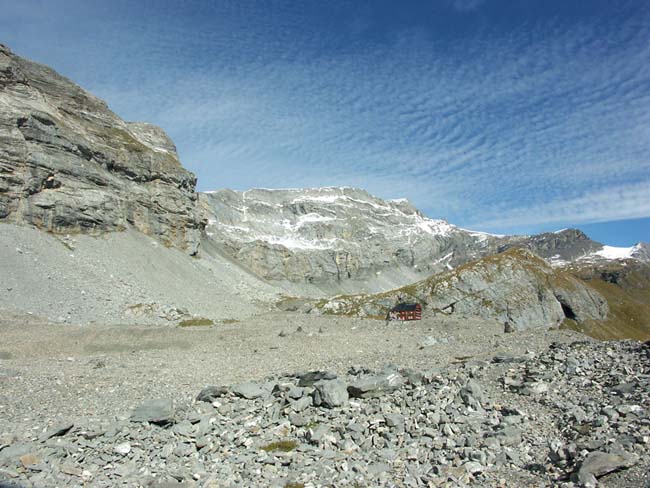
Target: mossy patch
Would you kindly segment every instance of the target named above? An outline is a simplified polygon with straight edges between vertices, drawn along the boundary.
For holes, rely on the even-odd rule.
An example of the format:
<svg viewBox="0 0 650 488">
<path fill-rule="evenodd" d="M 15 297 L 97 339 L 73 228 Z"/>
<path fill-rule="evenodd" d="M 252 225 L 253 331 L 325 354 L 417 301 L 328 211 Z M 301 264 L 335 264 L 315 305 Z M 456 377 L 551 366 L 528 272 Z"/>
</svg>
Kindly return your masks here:
<svg viewBox="0 0 650 488">
<path fill-rule="evenodd" d="M 186 319 L 178 323 L 178 327 L 206 327 L 214 325 L 214 321 L 210 319 L 204 318 L 193 318 L 189 319 Z"/>
<path fill-rule="evenodd" d="M 578 324 L 576 320 L 568 318 L 565 318 L 560 324 L 558 327 L 561 330 L 574 330 L 579 331 Z"/>
<path fill-rule="evenodd" d="M 121 146 L 132 152 L 143 153 L 149 149 L 145 145 L 128 132 L 118 128 L 112 127 L 106 129 L 105 136 L 108 141 L 119 144 Z"/>
<path fill-rule="evenodd" d="M 261 449 L 267 452 L 290 452 L 296 449 L 298 442 L 293 440 L 284 440 L 272 442 L 266 445 L 261 447 Z"/>
<path fill-rule="evenodd" d="M 598 280 L 592 280 L 586 284 L 596 290 L 607 300 L 610 310 L 608 318 L 604 322 L 588 321 L 584 325 L 579 327 L 579 331 L 599 340 L 632 339 L 644 341 L 650 340 L 650 303 L 637 297 L 631 290 L 623 290 L 613 284 Z M 572 324 L 567 324 L 570 328 Z"/>
</svg>

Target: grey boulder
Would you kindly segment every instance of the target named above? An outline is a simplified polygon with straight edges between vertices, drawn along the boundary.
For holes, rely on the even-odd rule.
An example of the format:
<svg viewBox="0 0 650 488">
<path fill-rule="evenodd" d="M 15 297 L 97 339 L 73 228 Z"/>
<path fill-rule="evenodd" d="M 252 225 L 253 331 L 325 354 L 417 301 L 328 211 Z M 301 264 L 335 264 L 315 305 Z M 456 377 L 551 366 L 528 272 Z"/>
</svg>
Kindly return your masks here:
<svg viewBox="0 0 650 488">
<path fill-rule="evenodd" d="M 344 382 L 337 379 L 335 380 L 326 380 L 320 381 L 314 385 L 314 405 L 329 408 L 338 407 L 346 404 L 349 398 L 348 391 Z"/>
<path fill-rule="evenodd" d="M 351 398 L 366 398 L 377 397 L 394 391 L 402 387 L 404 383 L 404 378 L 398 373 L 392 372 L 392 373 L 368 376 L 359 379 L 348 386 L 348 392 Z"/>
<path fill-rule="evenodd" d="M 135 408 L 131 414 L 130 419 L 133 422 L 147 422 L 160 425 L 170 424 L 174 422 L 175 412 L 172 399 L 156 399 L 147 401 Z"/>
<path fill-rule="evenodd" d="M 317 382 L 323 380 L 333 380 L 337 378 L 336 374 L 324 371 L 312 371 L 299 375 L 298 387 L 305 387 L 314 385 Z"/>
<path fill-rule="evenodd" d="M 262 397 L 266 394 L 265 390 L 256 383 L 252 382 L 246 382 L 233 386 L 231 390 L 232 393 L 239 397 L 251 400 Z"/>
<path fill-rule="evenodd" d="M 196 398 L 196 401 L 201 401 L 210 403 L 214 401 L 215 399 L 224 395 L 229 391 L 227 387 L 221 386 L 208 386 L 200 391 Z"/>
<path fill-rule="evenodd" d="M 625 454 L 605 453 L 600 451 L 596 451 L 589 454 L 582 463 L 578 473 L 578 479 L 583 486 L 590 488 L 595 487 L 597 483 L 597 478 L 618 470 L 631 467 L 639 460 L 636 455 Z"/>
<path fill-rule="evenodd" d="M 39 438 L 40 441 L 43 442 L 53 437 L 60 436 L 64 435 L 72 429 L 74 425 L 73 423 L 66 422 L 55 425 L 42 434 Z"/>
</svg>

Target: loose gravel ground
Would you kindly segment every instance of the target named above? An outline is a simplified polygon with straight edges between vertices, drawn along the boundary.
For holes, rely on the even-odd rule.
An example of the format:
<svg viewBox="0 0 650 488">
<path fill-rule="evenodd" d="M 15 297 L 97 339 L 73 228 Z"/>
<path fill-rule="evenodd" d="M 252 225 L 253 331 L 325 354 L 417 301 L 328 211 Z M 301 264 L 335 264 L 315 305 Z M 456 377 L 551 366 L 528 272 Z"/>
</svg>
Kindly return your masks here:
<svg viewBox="0 0 650 488">
<path fill-rule="evenodd" d="M 241 319 L 267 310 L 278 299 L 279 289 L 251 275 L 207 243 L 200 258 L 194 258 L 179 250 L 165 247 L 154 239 L 132 230 L 99 236 L 77 235 L 70 236 L 49 234 L 31 227 L 0 223 L 0 309 L 31 314 L 55 323 L 76 324 L 170 324 L 192 316 L 214 319 Z"/>
<path fill-rule="evenodd" d="M 209 384 L 228 384 L 275 374 L 316 369 L 323 369 L 344 373 L 351 366 L 379 368 L 389 364 L 418 369 L 443 365 L 468 358 L 486 358 L 500 350 L 521 354 L 528 350 L 539 351 L 555 340 L 573 340 L 578 336 L 571 331 L 527 332 L 504 334 L 500 324 L 442 317 L 401 324 L 370 320 L 324 317 L 278 312 L 258 316 L 238 322 L 206 327 L 81 326 L 26 323 L 19 316 L 1 324 L 0 364 L 3 368 L 1 401 L 3 413 L 0 425 L 5 431 L 13 423 L 29 418 L 30 423 L 44 417 L 91 415 L 121 415 L 146 398 L 173 395 L 188 401 L 199 388 Z M 421 348 L 428 338 L 433 338 L 439 343 Z"/>
<path fill-rule="evenodd" d="M 650 427 L 647 409 L 650 390 L 647 347 L 639 343 L 598 343 L 570 330 L 504 332 L 502 324 L 442 316 L 404 323 L 275 312 L 206 327 L 68 325 L 40 322 L 32 316 L 4 313 L 0 325 L 0 482 L 23 487 L 74 486 L 208 486 L 212 487 L 267 486 L 281 487 L 374 486 L 596 486 L 589 481 L 598 477 L 598 486 L 648 486 Z M 299 387 L 304 371 L 328 371 L 324 380 L 312 386 Z M 209 390 L 207 401 L 197 401 L 197 394 L 209 385 L 228 387 Z M 366 398 L 369 384 L 383 387 Z"/>
</svg>

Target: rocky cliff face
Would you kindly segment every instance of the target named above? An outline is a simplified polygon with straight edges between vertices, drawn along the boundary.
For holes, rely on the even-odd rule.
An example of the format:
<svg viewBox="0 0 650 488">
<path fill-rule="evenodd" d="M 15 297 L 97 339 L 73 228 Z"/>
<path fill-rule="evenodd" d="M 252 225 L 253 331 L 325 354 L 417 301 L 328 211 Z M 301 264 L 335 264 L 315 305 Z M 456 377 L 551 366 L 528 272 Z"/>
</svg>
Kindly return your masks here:
<svg viewBox="0 0 650 488">
<path fill-rule="evenodd" d="M 500 254 L 490 256 L 408 286 L 388 292 L 374 295 L 341 296 L 319 303 L 316 309 L 324 313 L 382 317 L 400 300 L 423 303 L 424 313 L 473 316 L 510 323 L 513 328 L 521 330 L 535 327 L 546 328 L 560 325 L 566 318 L 578 323 L 606 319 L 609 310 L 606 300 L 597 292 L 569 274 L 553 268 L 545 261 L 525 249 L 512 249 Z"/>
<path fill-rule="evenodd" d="M 329 188 L 298 190 L 251 190 L 244 192 L 225 190 L 203 194 L 198 205 L 194 177 L 180 165 L 174 144 L 161 129 L 147 123 L 126 123 L 107 108 L 106 104 L 49 68 L 18 57 L 0 44 L 0 221 L 29 225 L 54 233 L 98 233 L 123 230 L 129 226 L 195 255 L 207 220 L 210 238 L 238 262 L 264 278 L 277 281 L 316 284 L 326 291 L 378 291 L 397 287 L 513 247 L 525 247 L 559 265 L 579 259 L 600 260 L 615 256 L 650 261 L 650 252 L 644 243 L 625 250 L 599 245 L 578 230 L 568 230 L 536 236 L 498 236 L 461 229 L 442 220 L 428 219 L 406 200 L 384 201 L 356 188 Z"/>
<path fill-rule="evenodd" d="M 531 236 L 500 236 L 466 230 L 443 221 L 427 218 L 406 200 L 384 201 L 360 189 L 348 188 L 322 188 L 318 189 L 276 190 L 259 189 L 242 192 L 223 190 L 201 194 L 200 200 L 209 220 L 207 231 L 210 237 L 226 249 L 228 254 L 260 276 L 270 280 L 332 284 L 330 291 L 348 291 L 373 292 L 397 287 L 456 267 L 473 260 L 515 248 L 525 248 L 546 259 L 552 264 L 559 265 L 603 253 L 607 247 L 592 240 L 579 230 L 571 229 Z M 639 247 L 636 258 L 640 258 L 643 248 Z"/>
<path fill-rule="evenodd" d="M 650 243 L 641 242 L 633 247 L 633 251 L 631 253 L 631 257 L 638 260 L 646 263 L 650 263 Z"/>
<path fill-rule="evenodd" d="M 122 230 L 129 226 L 160 239 L 163 243 L 196 252 L 204 223 L 197 209 L 194 176 L 180 165 L 174 145 L 162 129 L 143 123 L 126 123 L 108 109 L 106 104 L 49 68 L 16 56 L 7 48 L 0 45 L 0 221 L 29 224 L 54 233 L 97 233 Z"/>
<path fill-rule="evenodd" d="M 252 190 L 241 192 L 222 190 L 201 195 L 200 199 L 209 216 L 208 235 L 223 246 L 230 255 L 259 275 L 272 280 L 305 281 L 315 283 L 353 281 L 363 287 L 363 282 L 387 280 L 387 284 L 400 285 L 451 268 L 475 258 L 492 253 L 512 239 L 461 229 L 444 221 L 426 218 L 406 200 L 384 201 L 358 189 L 348 188 L 321 188 L 301 190 Z"/>
<path fill-rule="evenodd" d="M 608 301 L 610 312 L 605 323 L 587 324 L 578 328 L 578 330 L 599 339 L 608 340 L 629 338 L 644 341 L 650 340 L 650 264 L 639 259 L 609 260 L 590 262 L 579 261 L 563 268 L 563 271 L 569 273 L 584 282 L 591 288 L 596 290 Z"/>
</svg>

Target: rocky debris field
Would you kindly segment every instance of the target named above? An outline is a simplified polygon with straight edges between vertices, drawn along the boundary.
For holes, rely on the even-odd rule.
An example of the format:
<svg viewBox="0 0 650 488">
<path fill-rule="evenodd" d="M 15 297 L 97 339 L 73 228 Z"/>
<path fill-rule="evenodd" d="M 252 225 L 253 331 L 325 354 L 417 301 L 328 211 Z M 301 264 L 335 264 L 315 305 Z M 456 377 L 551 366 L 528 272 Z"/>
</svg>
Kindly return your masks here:
<svg viewBox="0 0 650 488">
<path fill-rule="evenodd" d="M 129 399 L 111 407 L 120 414 L 61 419 L 47 416 L 24 423 L 15 408 L 8 409 L 11 419 L 0 439 L 0 478 L 8 486 L 271 486 L 283 487 L 358 486 L 648 486 L 650 457 L 647 451 L 650 440 L 650 347 L 645 343 L 577 341 L 558 331 L 559 342 L 536 343 L 526 352 L 516 348 L 486 355 L 456 356 L 452 361 L 430 361 L 431 367 L 405 368 L 389 364 L 382 368 L 351 367 L 277 374 L 261 379 L 230 384 L 188 385 L 194 392 L 191 399 L 163 388 L 128 407 Z M 11 389 L 16 376 L 3 367 L 1 381 Z M 107 366 L 92 358 L 93 372 Z M 461 335 L 457 350 L 467 350 Z M 525 337 L 508 333 L 515 343 Z M 78 398 L 80 412 L 85 398 Z M 425 344 L 416 350 L 426 354 Z"/>
<path fill-rule="evenodd" d="M 53 323 L 144 324 L 172 324 L 197 317 L 213 320 L 238 319 L 269 309 L 278 298 L 278 290 L 252 276 L 208 246 L 204 247 L 202 258 L 196 259 L 177 249 L 165 247 L 154 239 L 132 230 L 95 237 L 80 235 L 59 236 L 45 233 L 31 227 L 0 223 L 0 309 L 40 317 Z"/>
</svg>

